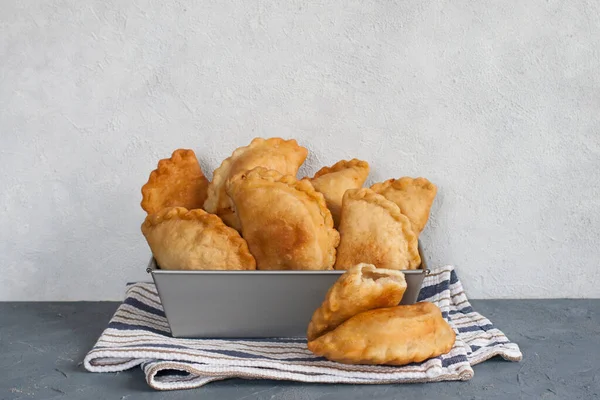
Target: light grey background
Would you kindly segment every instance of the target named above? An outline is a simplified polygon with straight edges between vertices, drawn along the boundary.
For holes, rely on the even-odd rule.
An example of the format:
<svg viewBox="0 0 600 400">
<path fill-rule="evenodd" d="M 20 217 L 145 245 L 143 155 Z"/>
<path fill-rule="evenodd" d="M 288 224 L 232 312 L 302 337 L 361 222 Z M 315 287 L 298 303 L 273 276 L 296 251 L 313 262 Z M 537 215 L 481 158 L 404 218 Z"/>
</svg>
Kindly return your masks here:
<svg viewBox="0 0 600 400">
<path fill-rule="evenodd" d="M 440 187 L 429 224 L 422 237 L 431 265 L 455 264 L 471 298 L 600 297 L 600 9 L 598 1 L 516 0 L 488 2 L 456 1 L 258 1 L 210 1 L 186 2 L 94 0 L 44 1 L 4 1 L 0 1 L 0 300 L 70 300 L 121 299 L 125 282 L 148 278 L 144 271 L 150 252 L 139 229 L 143 219 L 140 188 L 157 162 L 177 147 L 194 148 L 208 174 L 238 146 L 246 145 L 254 136 L 294 137 L 311 151 L 301 175 L 313 173 L 320 167 L 351 156 L 368 160 L 372 166 L 371 182 L 399 176 L 425 176 Z"/>
</svg>

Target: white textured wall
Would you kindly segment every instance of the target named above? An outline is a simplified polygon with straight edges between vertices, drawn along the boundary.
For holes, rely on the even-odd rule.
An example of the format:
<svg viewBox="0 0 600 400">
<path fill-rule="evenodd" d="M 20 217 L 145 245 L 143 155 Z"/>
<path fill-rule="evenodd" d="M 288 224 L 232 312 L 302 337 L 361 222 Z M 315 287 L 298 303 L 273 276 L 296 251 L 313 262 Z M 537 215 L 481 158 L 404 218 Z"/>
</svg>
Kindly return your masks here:
<svg viewBox="0 0 600 400">
<path fill-rule="evenodd" d="M 139 228 L 144 216 L 139 206 L 140 188 L 158 160 L 180 146 L 194 148 L 209 174 L 235 148 L 258 136 L 295 137 L 311 151 L 302 173 L 309 174 L 342 158 L 358 157 L 372 162 L 371 182 L 406 175 L 427 177 L 440 187 L 429 225 L 422 237 L 431 265 L 455 264 L 471 297 L 600 297 L 600 5 L 594 0 L 424 1 L 261 1 L 209 1 L 187 2 L 96 0 L 40 1 L 1 0 L 0 11 L 0 300 L 68 300 L 121 299 L 125 282 L 148 278 L 144 271 L 150 253 Z"/>
</svg>

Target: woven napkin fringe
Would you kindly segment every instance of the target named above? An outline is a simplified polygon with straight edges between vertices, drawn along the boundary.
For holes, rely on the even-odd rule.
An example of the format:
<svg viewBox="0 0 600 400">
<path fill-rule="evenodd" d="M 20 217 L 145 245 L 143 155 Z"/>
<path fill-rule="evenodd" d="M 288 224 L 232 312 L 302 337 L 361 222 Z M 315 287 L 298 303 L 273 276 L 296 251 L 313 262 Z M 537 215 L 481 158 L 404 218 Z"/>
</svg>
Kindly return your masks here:
<svg viewBox="0 0 600 400">
<path fill-rule="evenodd" d="M 425 279 L 418 299 L 436 304 L 457 334 L 456 343 L 449 353 L 423 362 L 398 367 L 386 366 L 344 365 L 315 356 L 306 348 L 306 338 L 246 339 L 187 339 L 173 338 L 155 287 L 152 283 L 137 283 L 128 285 L 125 302 L 121 304 L 97 342 L 84 359 L 84 367 L 90 372 L 115 372 L 141 366 L 151 387 L 158 390 L 194 389 L 213 381 L 233 378 L 289 380 L 304 382 L 370 384 L 424 382 L 471 379 L 474 373 L 472 366 L 497 355 L 511 361 L 520 361 L 522 356 L 518 345 L 512 342 L 486 318 L 472 309 L 453 267 L 447 266 L 432 271 Z"/>
</svg>

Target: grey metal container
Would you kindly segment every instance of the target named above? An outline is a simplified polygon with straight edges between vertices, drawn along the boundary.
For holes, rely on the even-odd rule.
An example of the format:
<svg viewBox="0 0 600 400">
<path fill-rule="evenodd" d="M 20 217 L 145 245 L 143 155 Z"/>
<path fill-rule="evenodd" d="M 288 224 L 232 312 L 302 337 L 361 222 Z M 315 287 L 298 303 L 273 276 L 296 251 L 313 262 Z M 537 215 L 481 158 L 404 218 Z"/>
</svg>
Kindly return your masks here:
<svg viewBox="0 0 600 400">
<path fill-rule="evenodd" d="M 287 337 L 305 336 L 307 327 L 314 311 L 320 306 L 328 290 L 344 271 L 198 271 L 164 270 L 159 269 L 153 257 L 147 269 L 152 276 L 156 286 L 169 324 L 174 337 L 232 338 Z M 419 246 L 422 261 L 421 269 L 403 271 L 407 282 L 407 289 L 400 304 L 413 304 L 417 300 L 423 280 L 428 271 L 425 259 Z"/>
</svg>

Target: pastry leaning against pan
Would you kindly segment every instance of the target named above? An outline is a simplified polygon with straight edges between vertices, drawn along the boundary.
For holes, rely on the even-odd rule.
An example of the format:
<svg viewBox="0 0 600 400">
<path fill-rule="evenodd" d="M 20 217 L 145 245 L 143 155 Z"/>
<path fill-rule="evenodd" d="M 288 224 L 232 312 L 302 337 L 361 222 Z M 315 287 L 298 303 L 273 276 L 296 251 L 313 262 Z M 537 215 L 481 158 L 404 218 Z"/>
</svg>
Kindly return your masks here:
<svg viewBox="0 0 600 400">
<path fill-rule="evenodd" d="M 225 225 L 219 217 L 199 209 L 189 211 L 182 207 L 165 208 L 154 214 L 150 214 L 143 223 L 141 229 L 160 268 L 170 270 L 256 270 L 256 261 L 249 251 L 246 241 L 242 238 L 236 230 Z"/>
<path fill-rule="evenodd" d="M 401 213 L 407 216 L 411 223 L 412 228 L 415 234 L 419 236 L 428 221 L 431 208 L 437 193 L 437 187 L 428 180 L 422 177 L 414 179 L 409 177 L 403 177 L 399 179 L 390 179 L 386 181 L 372 185 L 371 189 L 377 193 L 382 195 L 387 199 L 395 203 L 400 209 Z"/>
<path fill-rule="evenodd" d="M 332 330 L 351 317 L 361 312 L 373 309 L 398 305 L 402 298 L 407 286 L 404 274 L 400 271 L 395 270 L 377 269 L 374 265 L 366 264 L 359 264 L 352 267 L 340 277 L 328 291 L 322 304 L 314 313 L 309 324 L 307 335 L 309 341 L 314 339 Z"/>
<path fill-rule="evenodd" d="M 323 194 L 328 207 L 331 212 L 334 221 L 334 225 L 337 229 L 339 223 L 343 196 L 346 190 L 361 188 L 368 176 L 370 168 L 368 162 L 356 159 L 351 160 L 342 160 L 338 162 L 330 167 L 324 167 L 319 170 L 310 181 L 316 190 Z"/>
<path fill-rule="evenodd" d="M 384 197 L 367 188 L 347 190 L 344 194 L 339 228 L 340 242 L 337 252 L 336 269 L 345 269 L 353 265 L 363 262 L 372 264 L 379 268 L 403 270 L 408 269 L 417 269 L 421 263 L 418 247 L 418 238 L 412 230 L 410 220 L 401 213 L 398 206 Z"/>
</svg>

